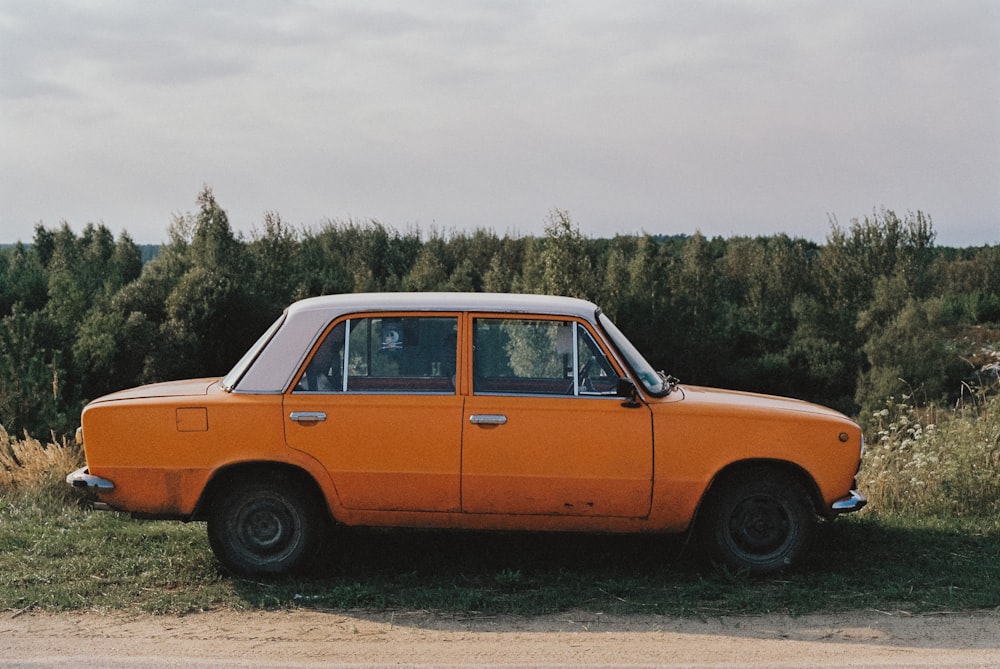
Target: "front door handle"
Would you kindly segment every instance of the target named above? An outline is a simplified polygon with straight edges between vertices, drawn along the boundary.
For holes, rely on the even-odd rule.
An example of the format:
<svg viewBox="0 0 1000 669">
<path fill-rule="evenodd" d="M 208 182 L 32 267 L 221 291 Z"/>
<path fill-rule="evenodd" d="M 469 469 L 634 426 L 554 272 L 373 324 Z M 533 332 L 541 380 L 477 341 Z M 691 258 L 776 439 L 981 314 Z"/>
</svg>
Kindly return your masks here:
<svg viewBox="0 0 1000 669">
<path fill-rule="evenodd" d="M 327 414 L 321 411 L 298 411 L 290 413 L 290 419 L 295 422 L 304 423 L 311 423 L 322 422 L 326 420 Z"/>
<path fill-rule="evenodd" d="M 471 424 L 482 425 L 503 425 L 507 423 L 507 418 L 505 415 L 497 414 L 472 414 L 469 419 Z"/>
</svg>

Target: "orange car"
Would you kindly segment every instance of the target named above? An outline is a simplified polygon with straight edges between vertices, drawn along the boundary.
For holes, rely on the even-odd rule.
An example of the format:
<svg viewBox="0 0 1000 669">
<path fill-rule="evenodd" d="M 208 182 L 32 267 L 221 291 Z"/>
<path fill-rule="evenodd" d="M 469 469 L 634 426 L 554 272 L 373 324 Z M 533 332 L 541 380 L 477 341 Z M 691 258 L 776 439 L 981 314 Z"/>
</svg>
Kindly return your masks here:
<svg viewBox="0 0 1000 669">
<path fill-rule="evenodd" d="M 88 465 L 66 477 L 71 485 L 94 489 L 102 507 L 126 511 L 140 517 L 206 521 L 212 550 L 226 567 L 239 574 L 281 573 L 299 567 L 313 554 L 330 519 L 342 525 L 596 532 L 684 532 L 695 525 L 715 557 L 737 568 L 760 572 L 781 570 L 802 555 L 817 516 L 831 517 L 862 508 L 866 499 L 853 488 L 864 444 L 859 426 L 840 413 L 802 401 L 683 385 L 655 370 L 594 303 L 568 298 L 528 294 L 338 294 L 293 303 L 225 377 L 175 381 L 125 390 L 94 400 L 83 410 L 81 436 Z"/>
</svg>

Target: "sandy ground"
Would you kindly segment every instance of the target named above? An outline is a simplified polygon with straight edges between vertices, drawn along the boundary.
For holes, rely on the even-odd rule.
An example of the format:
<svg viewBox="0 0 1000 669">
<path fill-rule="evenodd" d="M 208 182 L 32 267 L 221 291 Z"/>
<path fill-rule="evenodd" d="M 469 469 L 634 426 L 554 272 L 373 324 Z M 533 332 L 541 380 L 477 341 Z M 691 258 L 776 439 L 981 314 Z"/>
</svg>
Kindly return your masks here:
<svg viewBox="0 0 1000 669">
<path fill-rule="evenodd" d="M 871 611 L 830 615 L 733 617 L 701 620 L 650 616 L 611 616 L 578 611 L 536 618 L 445 617 L 425 612 L 351 613 L 304 610 L 271 612 L 236 612 L 226 610 L 174 616 L 87 613 L 63 614 L 12 612 L 0 613 L 0 667 L 291 667 L 463 667 L 486 666 L 551 667 L 1000 667 L 1000 610 L 973 614 L 912 615 Z"/>
</svg>

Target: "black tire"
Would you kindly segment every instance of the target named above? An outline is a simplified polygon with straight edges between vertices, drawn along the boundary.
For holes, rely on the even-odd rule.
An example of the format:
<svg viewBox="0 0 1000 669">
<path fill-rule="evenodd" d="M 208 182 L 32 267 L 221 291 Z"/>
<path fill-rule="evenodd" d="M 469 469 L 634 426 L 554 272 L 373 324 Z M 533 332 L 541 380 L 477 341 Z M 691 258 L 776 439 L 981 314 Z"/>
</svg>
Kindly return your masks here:
<svg viewBox="0 0 1000 669">
<path fill-rule="evenodd" d="M 769 469 L 754 469 L 716 483 L 699 520 L 702 537 L 707 549 L 714 559 L 732 568 L 760 574 L 773 573 L 792 566 L 807 549 L 816 520 L 813 504 L 802 485 L 794 478 Z"/>
<path fill-rule="evenodd" d="M 313 557 L 322 539 L 323 517 L 315 495 L 309 493 L 309 487 L 294 477 L 280 474 L 265 475 L 256 474 L 232 479 L 214 495 L 208 515 L 208 538 L 214 554 L 228 570 L 243 576 L 278 575 L 302 569 Z"/>
</svg>

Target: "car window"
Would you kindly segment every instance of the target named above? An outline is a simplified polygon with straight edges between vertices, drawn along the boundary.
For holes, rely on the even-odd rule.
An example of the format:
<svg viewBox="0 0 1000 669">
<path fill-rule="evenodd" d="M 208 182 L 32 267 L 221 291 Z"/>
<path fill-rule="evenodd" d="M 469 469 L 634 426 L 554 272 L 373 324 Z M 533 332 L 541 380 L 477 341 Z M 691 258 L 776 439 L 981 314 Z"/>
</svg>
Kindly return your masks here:
<svg viewBox="0 0 1000 669">
<path fill-rule="evenodd" d="M 380 316 L 345 320 L 337 324 L 318 347 L 296 387 L 296 391 L 315 392 L 400 393 L 453 393 L 455 388 L 457 317 L 412 317 Z"/>
<path fill-rule="evenodd" d="M 618 377 L 609 361 L 588 331 L 574 321 L 534 319 L 478 318 L 474 322 L 473 391 L 478 394 L 575 395 L 615 395 Z"/>
<path fill-rule="evenodd" d="M 579 381 L 579 394 L 617 395 L 618 390 L 617 385 L 620 378 L 590 333 L 584 328 L 577 325 L 579 351 L 577 377 Z"/>
<path fill-rule="evenodd" d="M 347 325 L 346 321 L 337 324 L 327 335 L 315 352 L 304 373 L 299 380 L 295 390 L 319 392 L 343 391 L 345 379 L 344 374 L 344 348 Z"/>
</svg>

